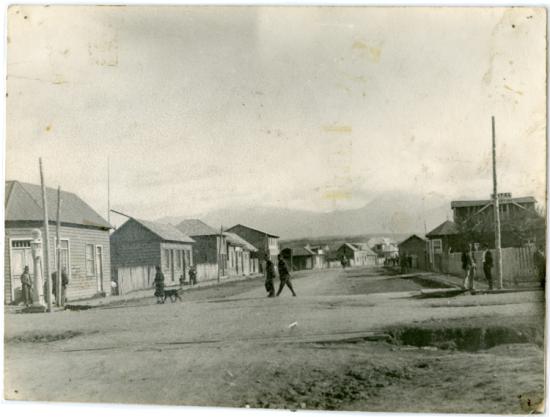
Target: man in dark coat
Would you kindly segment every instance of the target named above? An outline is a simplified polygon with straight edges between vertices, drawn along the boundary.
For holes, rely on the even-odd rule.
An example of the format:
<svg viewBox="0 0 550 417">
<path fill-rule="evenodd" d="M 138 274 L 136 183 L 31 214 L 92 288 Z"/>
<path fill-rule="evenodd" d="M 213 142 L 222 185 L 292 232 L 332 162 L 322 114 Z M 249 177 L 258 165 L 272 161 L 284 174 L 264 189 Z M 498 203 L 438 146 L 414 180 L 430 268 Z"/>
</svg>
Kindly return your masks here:
<svg viewBox="0 0 550 417">
<path fill-rule="evenodd" d="M 197 273 L 196 268 L 193 264 L 189 269 L 190 285 L 194 286 L 197 282 Z"/>
<path fill-rule="evenodd" d="M 483 270 L 489 286 L 489 290 L 493 290 L 493 280 L 492 275 L 493 259 L 492 254 L 487 245 L 484 245 L 483 260 Z"/>
<path fill-rule="evenodd" d="M 265 288 L 268 293 L 268 297 L 274 297 L 275 295 L 274 280 L 275 274 L 273 262 L 270 259 L 268 255 L 266 255 L 266 270 L 265 268 L 266 273 Z"/>
<path fill-rule="evenodd" d="M 20 278 L 22 286 L 22 291 L 23 301 L 26 307 L 32 304 L 32 298 L 31 294 L 32 282 L 31 277 L 29 271 L 29 267 L 25 266 L 22 274 Z"/>
<path fill-rule="evenodd" d="M 157 298 L 157 303 L 160 303 L 159 304 L 164 302 L 164 281 L 165 279 L 160 266 L 156 266 L 156 274 L 154 280 L 155 291 L 154 294 Z"/>
<path fill-rule="evenodd" d="M 291 283 L 291 278 L 286 263 L 283 258 L 282 255 L 278 255 L 278 268 L 279 272 L 280 284 L 278 291 L 276 295 L 279 296 L 283 289 L 285 285 L 289 288 L 295 298 L 296 294 Z"/>
</svg>

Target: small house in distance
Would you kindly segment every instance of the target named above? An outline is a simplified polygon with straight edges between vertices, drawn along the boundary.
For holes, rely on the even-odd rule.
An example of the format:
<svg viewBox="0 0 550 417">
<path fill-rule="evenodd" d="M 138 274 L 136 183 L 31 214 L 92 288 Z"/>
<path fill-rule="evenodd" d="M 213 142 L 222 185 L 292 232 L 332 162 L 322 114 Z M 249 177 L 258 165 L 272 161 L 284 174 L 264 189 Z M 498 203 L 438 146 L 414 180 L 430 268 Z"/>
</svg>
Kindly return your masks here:
<svg viewBox="0 0 550 417">
<path fill-rule="evenodd" d="M 112 227 L 99 214 L 74 193 L 61 191 L 60 226 L 61 265 L 66 269 L 69 280 L 66 295 L 68 300 L 87 298 L 100 294 L 110 295 L 111 276 L 109 231 Z M 32 229 L 40 229 L 44 235 L 41 186 L 17 181 L 5 181 L 5 282 L 4 303 L 18 303 L 21 297 L 21 288 L 20 277 L 26 265 L 33 275 L 33 262 L 31 252 Z M 47 188 L 48 223 L 50 240 L 50 272 L 56 271 L 56 233 L 57 189 Z"/>
<path fill-rule="evenodd" d="M 399 259 L 401 260 L 405 259 L 410 256 L 412 264 L 411 267 L 415 269 L 420 269 L 424 270 L 427 266 L 427 254 L 426 247 L 427 243 L 424 239 L 414 234 L 398 244 L 399 252 Z"/>
<path fill-rule="evenodd" d="M 173 226 L 134 218 L 130 218 L 111 235 L 111 261 L 114 275 L 118 284 L 119 295 L 130 291 L 152 287 L 157 265 L 160 265 L 165 278 L 165 285 L 179 285 L 180 279 L 188 280 L 188 271 L 193 262 L 192 247 L 195 241 L 182 233 Z"/>
<path fill-rule="evenodd" d="M 462 251 L 461 242 L 457 226 L 454 222 L 447 220 L 426 234 L 428 241 L 428 257 L 429 263 L 433 269 L 441 270 L 442 264 L 442 257 L 444 253 L 448 253 L 454 251 Z"/>
<path fill-rule="evenodd" d="M 348 261 L 349 261 L 351 266 L 372 266 L 377 265 L 377 259 L 378 255 L 370 249 L 368 243 L 344 243 L 339 247 L 337 251 L 337 255 L 340 260 L 345 256 Z"/>
<path fill-rule="evenodd" d="M 306 247 L 285 247 L 280 251 L 283 257 L 289 266 L 294 270 L 306 270 L 314 268 L 314 261 L 315 253 Z"/>
</svg>

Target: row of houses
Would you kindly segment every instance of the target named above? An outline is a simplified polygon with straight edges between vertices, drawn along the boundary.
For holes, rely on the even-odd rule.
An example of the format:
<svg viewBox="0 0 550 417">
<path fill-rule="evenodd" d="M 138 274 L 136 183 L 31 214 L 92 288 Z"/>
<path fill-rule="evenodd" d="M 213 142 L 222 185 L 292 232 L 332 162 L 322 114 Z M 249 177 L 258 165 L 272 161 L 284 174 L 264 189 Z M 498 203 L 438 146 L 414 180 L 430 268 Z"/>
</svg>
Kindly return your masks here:
<svg viewBox="0 0 550 417">
<path fill-rule="evenodd" d="M 459 263 L 460 254 L 468 249 L 469 244 L 473 246 L 474 251 L 481 251 L 483 245 L 487 245 L 491 249 L 495 249 L 494 220 L 494 199 L 470 200 L 451 201 L 451 207 L 453 214 L 453 220 L 446 220 L 429 232 L 424 236 L 412 235 L 398 244 L 400 259 L 408 259 L 414 269 L 448 272 L 451 268 L 460 271 L 460 267 L 450 267 L 449 262 Z M 525 254 L 531 252 L 536 245 L 545 245 L 545 221 L 536 211 L 536 201 L 532 196 L 513 198 L 511 193 L 503 193 L 498 195 L 499 205 L 499 213 L 501 220 L 501 247 L 507 249 L 506 256 L 511 257 L 526 258 L 520 262 L 525 265 L 525 273 L 530 273 L 530 256 Z"/>
<path fill-rule="evenodd" d="M 357 242 L 346 242 L 334 247 L 328 244 L 314 245 L 308 244 L 301 246 L 284 247 L 281 251 L 282 255 L 293 270 L 319 269 L 339 267 L 343 259 L 347 260 L 350 266 L 372 266 L 385 263 L 390 259 L 395 259 L 398 255 L 398 249 L 396 243 L 387 238 L 374 238 L 365 243 Z"/>
<path fill-rule="evenodd" d="M 111 233 L 113 227 L 77 195 L 69 192 L 61 192 L 60 223 L 60 248 L 59 253 L 61 265 L 67 272 L 69 280 L 66 297 L 71 300 L 111 294 L 112 281 L 120 293 L 151 287 L 154 277 L 156 266 L 161 266 L 167 285 L 177 285 L 181 282 L 190 283 L 190 267 L 196 267 L 198 281 L 241 275 L 249 275 L 261 272 L 261 262 L 267 254 L 274 261 L 279 253 L 278 236 L 240 224 L 219 232 L 198 219 L 186 220 L 175 226 L 130 217 L 124 224 Z M 5 185 L 5 303 L 17 303 L 21 298 L 21 287 L 20 278 L 25 266 L 34 275 L 34 264 L 32 256 L 33 229 L 44 230 L 41 186 L 15 181 L 7 181 Z M 47 187 L 48 224 L 50 240 L 49 269 L 55 272 L 57 263 L 56 238 L 57 191 Z"/>
</svg>

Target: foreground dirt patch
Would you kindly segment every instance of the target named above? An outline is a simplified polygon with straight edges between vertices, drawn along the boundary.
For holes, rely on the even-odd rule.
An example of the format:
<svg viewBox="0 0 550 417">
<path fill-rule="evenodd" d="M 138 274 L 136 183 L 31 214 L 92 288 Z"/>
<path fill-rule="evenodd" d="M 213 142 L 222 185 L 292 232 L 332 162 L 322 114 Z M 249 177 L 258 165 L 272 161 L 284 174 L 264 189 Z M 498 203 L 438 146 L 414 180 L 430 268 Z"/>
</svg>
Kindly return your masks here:
<svg viewBox="0 0 550 417">
<path fill-rule="evenodd" d="M 73 331 L 69 330 L 64 332 L 29 332 L 16 336 L 9 338 L 5 338 L 5 343 L 15 344 L 16 343 L 45 343 L 66 340 L 76 337 L 81 336 L 85 334 L 84 332 L 78 331 Z M 85 333 L 87 334 L 91 334 L 98 332 L 96 331 Z"/>
</svg>

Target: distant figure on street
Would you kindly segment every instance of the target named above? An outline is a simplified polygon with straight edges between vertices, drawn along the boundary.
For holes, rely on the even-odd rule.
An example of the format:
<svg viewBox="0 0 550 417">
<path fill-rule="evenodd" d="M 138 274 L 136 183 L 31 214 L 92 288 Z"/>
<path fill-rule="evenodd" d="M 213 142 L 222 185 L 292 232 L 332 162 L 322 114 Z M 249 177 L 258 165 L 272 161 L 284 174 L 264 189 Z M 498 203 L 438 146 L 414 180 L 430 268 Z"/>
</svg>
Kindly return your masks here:
<svg viewBox="0 0 550 417">
<path fill-rule="evenodd" d="M 347 257 L 344 254 L 341 259 L 341 264 L 343 269 L 345 269 L 347 267 L 348 263 Z"/>
<path fill-rule="evenodd" d="M 61 279 L 61 298 L 60 305 L 63 306 L 66 302 L 66 288 L 69 282 L 68 276 L 66 272 L 66 268 L 62 266 Z M 57 271 L 52 272 L 52 293 L 57 301 Z"/>
<path fill-rule="evenodd" d="M 289 288 L 295 298 L 296 294 L 292 286 L 290 274 L 287 267 L 286 263 L 281 255 L 278 255 L 278 265 L 280 284 L 277 294 L 278 297 L 281 293 L 285 285 Z"/>
<path fill-rule="evenodd" d="M 538 279 L 540 280 L 541 287 L 545 288 L 546 269 L 546 265 L 545 252 L 543 246 L 538 246 L 534 253 L 534 265 L 536 269 Z"/>
<path fill-rule="evenodd" d="M 268 297 L 274 297 L 275 295 L 275 291 L 274 282 L 275 274 L 273 262 L 270 259 L 268 255 L 267 254 L 265 258 L 266 260 L 266 271 L 265 288 L 268 293 Z"/>
<path fill-rule="evenodd" d="M 32 304 L 32 295 L 31 297 L 32 282 L 31 277 L 29 271 L 29 267 L 25 266 L 22 274 L 20 277 L 21 282 L 22 286 L 22 295 L 25 306 L 28 306 Z"/>
<path fill-rule="evenodd" d="M 157 304 L 160 304 L 164 302 L 164 281 L 165 279 L 160 266 L 156 266 L 156 274 L 154 280 L 155 291 L 153 295 L 157 297 Z"/>
<path fill-rule="evenodd" d="M 475 259 L 473 251 L 473 245 L 470 244 L 468 250 L 466 254 L 466 276 L 464 280 L 464 289 L 472 291 L 474 290 L 474 282 L 476 270 L 476 266 Z"/>
<path fill-rule="evenodd" d="M 197 282 L 197 273 L 196 268 L 193 264 L 189 269 L 190 285 L 194 286 Z"/>
<path fill-rule="evenodd" d="M 492 275 L 493 259 L 492 254 L 487 245 L 484 245 L 483 260 L 483 270 L 486 278 L 488 282 L 489 290 L 493 290 L 493 280 Z"/>
</svg>

